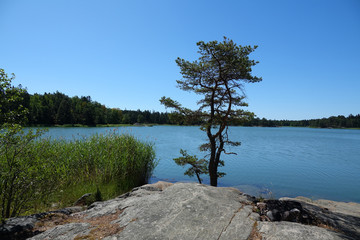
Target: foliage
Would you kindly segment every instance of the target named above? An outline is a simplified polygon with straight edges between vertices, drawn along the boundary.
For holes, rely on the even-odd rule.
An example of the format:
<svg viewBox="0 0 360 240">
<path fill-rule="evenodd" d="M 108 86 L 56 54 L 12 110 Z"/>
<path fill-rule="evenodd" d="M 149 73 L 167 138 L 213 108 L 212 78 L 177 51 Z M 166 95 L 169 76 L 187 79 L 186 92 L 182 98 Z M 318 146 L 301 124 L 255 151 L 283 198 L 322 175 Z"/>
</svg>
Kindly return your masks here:
<svg viewBox="0 0 360 240">
<path fill-rule="evenodd" d="M 66 95 L 58 92 L 54 93 L 37 94 L 31 95 L 27 93 L 25 89 L 17 87 L 21 91 L 20 96 L 22 96 L 12 103 L 12 107 L 21 107 L 25 112 L 28 117 L 28 125 L 68 125 L 72 126 L 83 125 L 95 126 L 93 125 L 122 124 L 132 124 L 136 123 L 155 124 L 197 125 L 204 124 L 205 119 L 196 115 L 189 117 L 178 112 L 166 113 L 162 113 L 155 111 L 144 111 L 122 110 L 114 108 L 107 108 L 101 104 L 91 100 L 91 97 L 69 97 Z M 340 115 L 327 118 L 294 121 L 288 120 L 272 120 L 264 118 L 255 118 L 254 113 L 245 112 L 244 118 L 234 118 L 228 119 L 228 124 L 234 126 L 262 126 L 266 127 L 287 126 L 333 128 L 360 128 L 360 115 L 350 115 L 347 117 Z M 0 123 L 3 122 L 0 116 Z"/>
<path fill-rule="evenodd" d="M 146 183 L 156 165 L 155 160 L 155 153 L 151 143 L 144 143 L 139 141 L 131 135 L 119 135 L 115 130 L 103 135 L 94 135 L 88 138 L 76 139 L 72 141 L 44 139 L 43 141 L 49 141 L 53 146 L 51 150 L 53 155 L 58 156 L 56 161 L 59 165 L 66 169 L 66 175 L 75 176 L 73 177 L 64 176 L 69 179 L 64 181 L 66 185 L 75 185 L 82 182 L 91 181 L 95 183 L 105 183 L 114 181 L 118 182 L 120 188 L 128 190 L 135 186 L 138 186 Z"/>
<path fill-rule="evenodd" d="M 244 83 L 252 83 L 261 81 L 262 79 L 251 75 L 252 67 L 258 63 L 253 60 L 249 60 L 249 55 L 258 47 L 244 46 L 238 45 L 231 40 L 224 37 L 223 42 L 211 41 L 207 43 L 201 41 L 197 43 L 200 56 L 198 60 L 192 62 L 179 58 L 175 61 L 180 68 L 183 79 L 177 81 L 178 87 L 183 90 L 193 92 L 204 97 L 197 102 L 200 108 L 193 110 L 183 107 L 178 102 L 166 97 L 161 98 L 160 102 L 168 108 L 172 108 L 178 116 L 182 116 L 189 122 L 201 120 L 201 130 L 205 131 L 209 141 L 208 143 L 201 146 L 200 150 L 209 152 L 209 160 L 208 169 L 210 177 L 210 185 L 217 186 L 218 176 L 219 178 L 218 167 L 224 164 L 220 157 L 222 153 L 226 153 L 224 145 L 237 146 L 241 144 L 238 142 L 233 142 L 229 140 L 227 132 L 230 123 L 244 118 L 249 118 L 253 115 L 239 108 L 246 107 L 244 91 Z"/>
<path fill-rule="evenodd" d="M 201 174 L 208 174 L 208 168 L 207 170 L 208 161 L 205 159 L 199 159 L 195 156 L 192 156 L 188 154 L 186 150 L 181 149 L 180 152 L 182 156 L 183 157 L 176 158 L 174 159 L 175 163 L 181 166 L 185 166 L 185 165 L 189 164 L 191 167 L 186 170 L 184 174 L 185 175 L 187 175 L 191 177 L 195 175 L 196 175 L 198 180 L 200 184 L 202 183 L 202 179 L 200 177 Z"/>
<path fill-rule="evenodd" d="M 287 126 L 292 127 L 303 127 L 326 128 L 360 128 L 360 114 L 354 115 L 351 114 L 347 117 L 342 115 L 336 116 L 332 116 L 328 118 L 315 119 L 305 120 L 269 120 L 265 118 L 260 119 L 258 118 L 254 118 L 248 121 L 243 122 L 241 125 L 246 126 L 252 126 L 275 127 Z"/>
<path fill-rule="evenodd" d="M 25 135 L 33 138 L 24 137 L 24 135 L 16 135 L 16 141 L 7 145 L 2 144 L 1 154 L 0 158 L 1 190 L 1 206 L 2 218 L 12 217 L 24 213 L 34 212 L 42 206 L 46 208 L 52 202 L 59 203 L 62 207 L 71 204 L 86 192 L 95 192 L 95 200 L 113 197 L 135 187 L 146 183 L 156 165 L 155 154 L 151 143 L 143 143 L 129 135 L 120 135 L 115 131 L 102 135 L 95 135 L 88 138 L 83 138 L 67 141 L 62 139 L 54 140 L 50 138 L 43 138 L 33 141 L 38 135 L 29 132 Z"/>
<path fill-rule="evenodd" d="M 4 218 L 13 217 L 18 215 L 29 208 L 29 204 L 33 201 L 40 201 L 47 197 L 56 187 L 59 179 L 57 174 L 54 170 L 54 162 L 49 159 L 44 151 L 47 146 L 42 141 L 35 144 L 34 140 L 41 134 L 40 130 L 34 133 L 30 130 L 26 133 L 18 125 L 7 129 L 3 129 L 1 134 L 0 155 L 0 205 L 1 213 L 0 218 Z"/>
<path fill-rule="evenodd" d="M 42 154 L 42 145 L 38 145 L 37 151 L 29 152 L 29 147 L 33 142 L 34 139 L 41 135 L 41 131 L 31 132 L 33 131 L 24 132 L 20 124 L 25 124 L 27 111 L 22 104 L 24 92 L 26 91 L 20 87 L 15 87 L 11 85 L 11 81 L 15 78 L 14 74 L 9 78 L 3 69 L 0 69 L 0 125 L 1 123 L 0 133 L 0 220 L 18 215 L 22 211 L 27 208 L 29 201 L 36 199 L 41 199 L 53 189 L 56 179 L 51 172 L 51 164 L 45 159 L 40 161 L 37 155 Z M 52 180 L 46 180 L 48 176 Z"/>
<path fill-rule="evenodd" d="M 26 92 L 21 86 L 15 87 L 10 84 L 15 77 L 14 73 L 10 78 L 5 72 L 4 69 L 0 69 L 0 121 L 1 129 L 7 127 L 2 125 L 5 124 L 9 125 L 18 124 L 22 124 L 26 121 L 25 115 L 27 112 L 22 103 L 23 99 L 23 94 Z"/>
<path fill-rule="evenodd" d="M 17 216 L 21 214 L 36 212 L 41 206 L 45 207 L 52 202 L 59 202 L 66 205 L 71 203 L 91 188 L 95 193 L 95 200 L 111 197 L 135 187 L 146 183 L 156 165 L 155 154 L 152 144 L 141 142 L 129 135 L 120 135 L 116 132 L 111 132 L 106 135 L 96 135 L 86 138 L 67 141 L 61 139 L 41 138 L 42 131 L 38 130 L 34 133 L 31 128 L 23 130 L 22 126 L 26 121 L 27 109 L 23 103 L 26 98 L 26 91 L 20 87 L 14 87 L 10 84 L 14 77 L 9 78 L 3 69 L 0 69 L 0 121 L 0 222 L 6 218 Z M 57 113 L 57 119 L 68 119 L 68 107 L 70 102 L 59 93 L 54 96 L 54 102 L 60 102 Z M 53 109 L 49 108 L 42 113 L 54 113 Z M 86 121 L 96 116 L 90 114 Z M 51 97 L 45 100 L 51 102 Z"/>
<path fill-rule="evenodd" d="M 78 124 L 90 126 L 112 124 L 131 124 L 138 123 L 167 124 L 169 121 L 167 114 L 154 111 L 142 111 L 122 110 L 115 108 L 108 108 L 101 104 L 95 101 L 92 101 L 90 96 L 84 97 L 71 97 L 59 92 L 53 93 L 37 94 L 31 95 L 27 93 L 25 94 L 28 100 L 24 104 L 29 108 L 28 119 L 28 125 L 74 125 Z"/>
<path fill-rule="evenodd" d="M 52 155 L 57 156 L 54 160 L 57 164 L 63 179 L 60 187 L 62 194 L 57 194 L 52 201 L 60 202 L 63 207 L 70 204 L 85 193 L 99 191 L 103 199 L 108 199 L 116 196 L 135 187 L 146 183 L 156 165 L 155 154 L 151 143 L 141 142 L 130 135 L 120 135 L 115 130 L 103 135 L 94 135 L 88 138 L 75 139 L 71 141 L 46 139 L 43 141 L 50 141 L 52 148 L 48 150 L 50 151 Z"/>
</svg>

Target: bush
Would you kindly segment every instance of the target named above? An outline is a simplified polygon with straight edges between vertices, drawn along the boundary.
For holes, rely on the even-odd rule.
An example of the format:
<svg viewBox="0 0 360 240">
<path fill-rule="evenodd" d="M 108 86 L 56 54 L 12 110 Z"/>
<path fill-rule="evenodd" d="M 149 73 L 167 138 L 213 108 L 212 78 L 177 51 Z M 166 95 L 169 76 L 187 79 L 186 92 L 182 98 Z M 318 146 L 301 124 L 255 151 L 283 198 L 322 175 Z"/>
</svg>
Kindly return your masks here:
<svg viewBox="0 0 360 240">
<path fill-rule="evenodd" d="M 18 126 L 13 126 L 10 128 L 5 128 L 1 130 L 0 147 L 0 206 L 1 213 L 0 218 L 15 217 L 28 208 L 32 201 L 42 200 L 55 189 L 57 182 L 57 176 L 53 170 L 55 164 L 49 159 L 41 157 L 45 146 L 41 141 L 35 146 L 33 140 L 39 136 L 40 132 L 33 133 L 31 130 L 26 133 Z"/>
</svg>

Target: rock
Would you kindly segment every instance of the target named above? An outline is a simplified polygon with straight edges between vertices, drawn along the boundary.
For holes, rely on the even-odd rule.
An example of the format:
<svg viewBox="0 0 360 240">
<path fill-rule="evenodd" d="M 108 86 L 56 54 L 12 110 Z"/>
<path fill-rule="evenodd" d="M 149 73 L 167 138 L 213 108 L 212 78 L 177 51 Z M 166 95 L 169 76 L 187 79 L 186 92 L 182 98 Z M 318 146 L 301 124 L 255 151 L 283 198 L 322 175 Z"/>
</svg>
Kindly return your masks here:
<svg viewBox="0 0 360 240">
<path fill-rule="evenodd" d="M 75 202 L 73 205 L 76 206 L 83 206 L 87 205 L 87 203 L 92 194 L 93 193 L 87 193 L 82 196 L 76 201 Z"/>
<path fill-rule="evenodd" d="M 297 223 L 287 222 L 259 222 L 257 229 L 258 232 L 263 239 L 290 240 L 288 239 L 297 240 L 309 240 L 313 239 L 320 240 L 330 240 L 353 239 L 351 238 L 324 228 L 320 228 L 315 226 L 303 225 Z"/>
<path fill-rule="evenodd" d="M 23 217 L 11 218 L 6 221 L 5 224 L 0 225 L 0 235 L 2 240 L 26 239 L 33 236 L 39 232 L 34 230 L 36 223 L 37 223 L 48 216 L 54 214 L 58 214 L 69 215 L 73 213 L 78 212 L 84 210 L 80 207 L 71 207 L 53 211 L 45 212 Z"/>
<path fill-rule="evenodd" d="M 252 207 L 248 198 L 239 191 L 235 189 L 225 188 L 218 188 L 192 183 L 178 183 L 162 190 L 154 191 L 154 187 L 147 185 L 136 189 L 130 193 L 109 201 L 94 203 L 91 208 L 77 215 L 84 219 L 85 221 L 115 214 L 114 211 L 119 210 L 122 212 L 115 217 L 118 218 L 110 223 L 120 226 L 123 230 L 111 235 L 103 235 L 104 239 L 235 239 L 247 239 L 251 233 L 254 223 L 259 219 L 259 215 L 252 212 Z M 50 238 L 55 236 L 50 235 L 48 230 L 32 239 Z M 96 226 L 91 226 L 89 230 L 96 228 Z M 73 234 L 72 239 L 79 236 Z M 91 234 L 87 237 L 91 238 Z"/>
<path fill-rule="evenodd" d="M 119 216 L 117 223 L 125 227 L 123 231 L 116 235 L 116 239 L 224 239 L 228 236 L 236 234 L 246 235 L 245 240 L 251 231 L 252 226 L 259 216 L 252 213 L 251 206 L 242 204 L 241 202 L 247 202 L 248 198 L 243 196 L 238 190 L 222 188 L 216 188 L 204 185 L 188 183 L 179 183 L 167 188 L 161 192 L 152 192 L 153 194 L 144 196 L 142 192 L 133 192 L 129 197 L 118 203 L 120 209 L 125 209 L 123 213 Z M 111 211 L 104 209 L 103 205 L 86 214 L 92 218 L 98 216 L 98 211 Z M 229 229 L 237 229 L 241 231 L 232 231 Z M 142 191 L 145 189 L 140 189 L 137 191 Z M 245 225 L 240 228 L 239 225 Z M 248 231 L 242 231 L 248 229 Z"/>
<path fill-rule="evenodd" d="M 91 227 L 89 223 L 68 223 L 70 224 L 60 225 L 62 226 L 57 226 L 43 233 L 33 237 L 30 239 L 37 240 L 42 240 L 46 239 L 57 240 L 65 240 L 74 239 L 74 236 L 77 236 L 79 240 L 80 239 L 87 239 L 85 238 L 81 238 L 83 235 L 84 237 L 89 234 Z"/>
<path fill-rule="evenodd" d="M 360 204 L 353 203 L 350 205 L 354 207 L 354 211 L 350 213 L 348 207 L 345 207 L 345 204 L 337 203 L 332 203 L 331 206 L 341 206 L 340 209 L 333 209 L 334 212 L 320 205 L 319 202 L 313 204 L 309 201 L 303 201 L 298 199 L 282 198 L 278 200 L 264 200 L 265 205 L 261 204 L 263 210 L 259 211 L 262 219 L 273 221 L 284 221 L 300 223 L 310 225 L 318 226 L 334 230 L 356 239 L 360 239 L 360 214 L 356 214 L 357 210 L 360 209 Z M 325 201 L 328 204 L 332 201 Z M 323 199 L 321 202 L 325 202 Z"/>
<path fill-rule="evenodd" d="M 32 231 L 36 222 L 39 221 L 33 216 L 27 216 L 25 217 L 12 218 L 8 220 L 7 220 L 5 224 L 1 225 L 0 226 L 0 233 L 1 239 L 5 240 L 18 239 L 25 239 L 34 235 Z"/>
<path fill-rule="evenodd" d="M 297 222 L 299 221 L 301 212 L 299 209 L 295 208 L 294 208 L 289 211 L 287 211 L 285 212 L 289 214 L 284 214 L 283 219 L 284 221 Z"/>
<path fill-rule="evenodd" d="M 360 239 L 360 204 L 356 203 L 350 203 L 338 202 L 327 200 L 320 200 L 314 201 L 303 197 L 299 198 L 292 199 L 288 198 L 282 198 L 281 201 L 292 202 L 298 202 L 306 212 L 311 220 L 313 225 L 324 226 L 338 231 L 343 233 L 356 239 Z"/>
<path fill-rule="evenodd" d="M 264 200 L 265 207 L 263 207 L 261 212 L 259 213 L 262 215 L 266 215 L 272 221 L 286 221 L 302 223 L 307 224 L 312 224 L 313 218 L 311 218 L 311 214 L 305 209 L 304 210 L 302 206 L 298 201 L 276 200 Z"/>
<path fill-rule="evenodd" d="M 173 183 L 161 181 L 158 181 L 158 182 L 151 184 L 143 185 L 146 186 L 151 186 L 159 189 L 160 190 L 164 190 L 168 187 L 173 185 Z"/>
<path fill-rule="evenodd" d="M 308 198 L 302 197 L 297 197 L 295 198 L 281 198 L 278 200 L 291 201 L 296 201 L 302 203 L 306 203 L 312 205 L 319 206 L 317 207 L 323 208 L 323 211 L 327 211 L 327 210 L 332 212 L 337 213 L 354 216 L 355 217 L 360 217 L 360 205 L 359 203 L 349 202 L 339 202 L 328 200 L 321 199 L 317 200 L 312 200 Z"/>
<path fill-rule="evenodd" d="M 317 205 L 293 200 L 266 200 L 256 203 L 256 199 L 232 188 L 217 188 L 195 183 L 181 183 L 169 184 L 161 182 L 156 184 L 148 184 L 137 188 L 112 200 L 93 203 L 87 210 L 62 216 L 53 216 L 42 222 L 38 221 L 32 229 L 33 235 L 28 235 L 32 240 L 49 239 L 104 239 L 108 240 L 123 239 L 219 239 L 249 239 L 253 240 L 262 239 L 302 239 L 306 240 L 327 239 L 360 239 L 359 218 L 355 216 L 323 209 Z"/>
<path fill-rule="evenodd" d="M 273 213 L 273 211 L 269 211 L 266 213 L 266 215 L 270 220 L 271 221 L 279 221 L 278 218 L 277 220 Z M 278 211 L 276 209 L 274 211 Z"/>
</svg>

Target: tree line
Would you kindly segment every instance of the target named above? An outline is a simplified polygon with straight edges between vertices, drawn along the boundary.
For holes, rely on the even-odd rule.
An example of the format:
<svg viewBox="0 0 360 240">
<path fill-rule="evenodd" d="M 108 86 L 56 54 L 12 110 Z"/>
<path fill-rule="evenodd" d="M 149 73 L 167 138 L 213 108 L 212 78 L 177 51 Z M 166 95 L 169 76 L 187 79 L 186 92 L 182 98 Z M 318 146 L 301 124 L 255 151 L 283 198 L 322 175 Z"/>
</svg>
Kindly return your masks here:
<svg viewBox="0 0 360 240">
<path fill-rule="evenodd" d="M 61 93 L 38 95 L 40 94 L 30 95 L 21 87 L 14 87 L 11 83 L 15 76 L 6 74 L 4 70 L 0 68 L 0 224 L 4 223 L 7 218 L 15 217 L 21 214 L 29 214 L 41 211 L 48 211 L 50 206 L 55 203 L 62 207 L 68 206 L 85 193 L 94 193 L 85 201 L 89 204 L 95 201 L 102 201 L 101 190 L 105 195 L 107 199 L 114 197 L 146 183 L 157 163 L 153 144 L 141 142 L 131 135 L 120 135 L 115 130 L 105 134 L 97 134 L 88 138 L 76 139 L 69 141 L 62 139 L 51 139 L 51 137 L 39 137 L 48 130 L 31 128 L 25 130 L 23 125 L 29 122 L 46 123 L 61 122 L 70 123 L 79 118 L 86 123 L 90 118 L 97 122 L 101 117 L 105 121 L 105 116 L 95 114 L 97 107 L 106 113 L 107 109 L 100 104 L 91 101 L 90 97 L 70 98 Z M 1 235 L 0 239 L 13 239 L 11 234 L 8 238 L 5 231 L 5 236 Z M 82 110 L 76 113 L 73 112 L 78 103 Z M 89 108 L 95 110 L 92 116 L 87 116 Z"/>
<path fill-rule="evenodd" d="M 17 109 L 21 107 L 28 110 L 27 117 L 27 125 L 31 126 L 38 125 L 52 126 L 55 125 L 73 125 L 78 124 L 92 126 L 104 124 L 158 124 L 189 125 L 201 125 L 203 121 L 201 118 L 187 119 L 175 112 L 167 113 L 145 110 L 146 111 L 134 110 L 121 110 L 117 108 L 109 108 L 97 102 L 92 100 L 90 96 L 74 97 L 70 97 L 65 94 L 60 92 L 39 94 L 30 94 L 20 86 L 8 89 L 14 93 L 21 88 L 21 100 L 11 101 L 6 105 L 1 104 L 0 109 L 6 110 L 7 109 Z M 342 115 L 327 118 L 304 120 L 272 120 L 264 118 L 250 117 L 237 121 L 230 121 L 230 125 L 237 126 L 285 127 L 302 127 L 325 128 L 360 128 L 360 114 L 354 115 L 351 114 L 346 117 Z M 3 113 L 0 117 L 0 124 L 4 122 Z"/>
<path fill-rule="evenodd" d="M 22 92 L 21 101 L 13 102 L 11 106 L 5 106 L 8 108 L 13 109 L 17 106 L 21 105 L 28 110 L 27 117 L 27 125 L 31 126 L 36 125 L 46 125 L 50 126 L 55 125 L 73 125 L 78 124 L 92 126 L 104 124 L 133 124 L 138 123 L 161 124 L 169 124 L 170 122 L 168 114 L 155 111 L 126 110 L 122 110 L 115 108 L 109 108 L 97 102 L 92 100 L 90 96 L 74 97 L 70 97 L 60 92 L 39 94 L 29 94 L 26 90 Z"/>
<path fill-rule="evenodd" d="M 241 125 L 246 126 L 251 126 L 274 127 L 302 127 L 325 128 L 360 128 L 360 114 L 354 115 L 350 114 L 350 115 L 346 117 L 342 115 L 328 117 L 328 118 L 315 119 L 305 120 L 269 120 L 265 118 L 259 119 L 261 118 L 254 118 L 248 121 L 243 122 Z"/>
</svg>

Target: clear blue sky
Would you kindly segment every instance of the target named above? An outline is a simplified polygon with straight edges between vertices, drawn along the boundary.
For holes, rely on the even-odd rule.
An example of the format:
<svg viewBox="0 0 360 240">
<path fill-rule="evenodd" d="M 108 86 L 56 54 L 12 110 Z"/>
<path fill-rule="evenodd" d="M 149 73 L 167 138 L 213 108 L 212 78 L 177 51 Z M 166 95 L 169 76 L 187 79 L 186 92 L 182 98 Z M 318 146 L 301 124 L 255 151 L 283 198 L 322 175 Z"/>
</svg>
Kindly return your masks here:
<svg viewBox="0 0 360 240">
<path fill-rule="evenodd" d="M 258 117 L 272 119 L 307 119 L 360 113 L 360 0 L 313 0 L 255 1 L 163 0 L 102 1 L 76 0 L 0 0 L 0 68 L 4 68 L 7 73 L 16 73 L 14 84 L 22 84 L 30 94 L 59 91 L 71 96 L 91 96 L 93 100 L 108 106 L 122 109 L 166 111 L 159 101 L 162 96 L 172 97 L 190 108 L 196 107 L 194 95 L 182 91 L 176 87 L 176 80 L 181 78 L 175 59 L 179 57 L 189 60 L 198 58 L 196 42 L 201 41 L 221 40 L 225 35 L 241 45 L 256 45 L 260 47 L 250 56 L 260 62 L 253 70 L 254 74 L 263 78 L 262 82 L 245 86 L 250 108 Z"/>
</svg>

